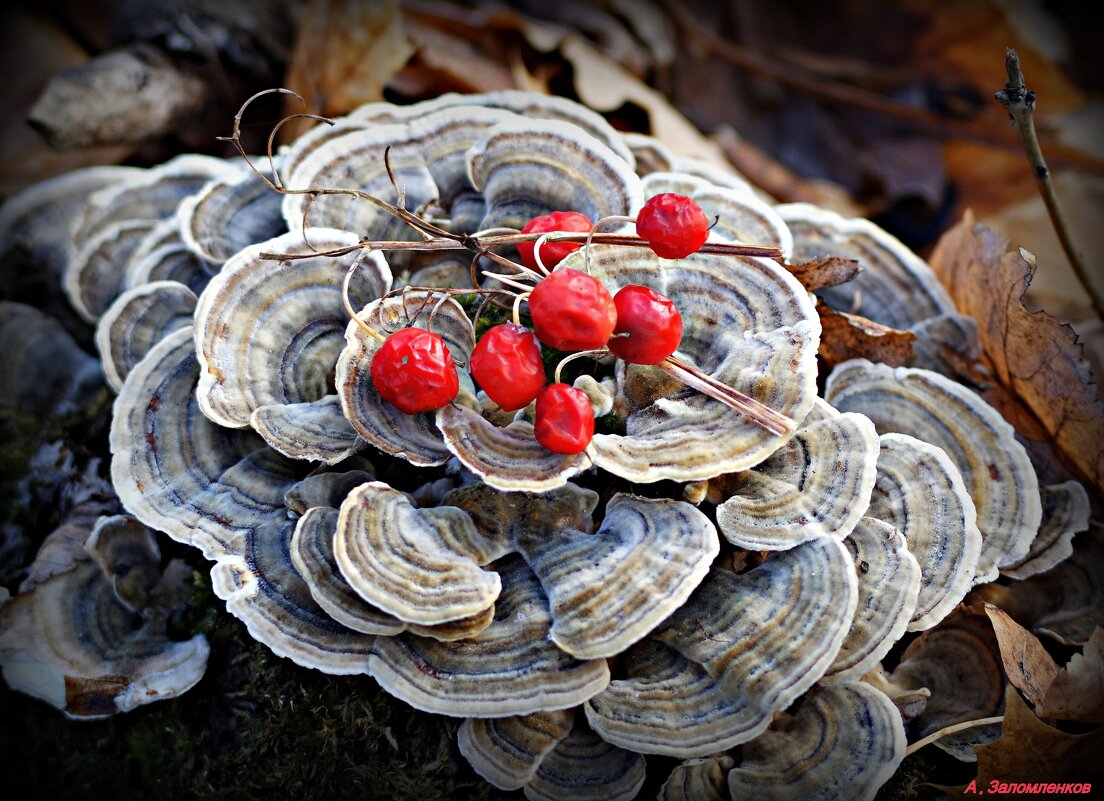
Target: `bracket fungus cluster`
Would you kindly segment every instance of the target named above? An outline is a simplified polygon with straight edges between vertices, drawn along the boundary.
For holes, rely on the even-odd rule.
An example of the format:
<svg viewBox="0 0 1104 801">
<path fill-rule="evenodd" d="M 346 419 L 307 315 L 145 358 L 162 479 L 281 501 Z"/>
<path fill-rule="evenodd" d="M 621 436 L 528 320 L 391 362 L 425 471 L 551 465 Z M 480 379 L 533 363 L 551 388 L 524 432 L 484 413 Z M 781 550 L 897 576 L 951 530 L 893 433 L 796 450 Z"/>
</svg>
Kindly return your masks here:
<svg viewBox="0 0 1104 801">
<path fill-rule="evenodd" d="M 680 759 L 660 798 L 870 798 L 903 760 L 905 740 L 955 716 L 954 686 L 927 670 L 929 651 L 958 632 L 951 613 L 973 585 L 1047 570 L 1068 556 L 1070 536 L 1087 525 L 1083 490 L 1076 483 L 1040 488 L 1030 461 L 997 411 L 940 372 L 855 361 L 836 366 L 819 398 L 817 352 L 822 332 L 815 299 L 786 263 L 828 255 L 857 259 L 863 269 L 853 282 L 817 291 L 886 325 L 913 329 L 935 354 L 943 344 L 970 347 L 971 330 L 923 262 L 877 227 L 802 205 L 772 206 L 734 176 L 704 173 L 646 136 L 619 134 L 598 115 L 566 100 L 521 92 L 445 97 L 410 106 L 371 104 L 302 136 L 274 158 L 275 175 L 252 174 L 244 161 L 185 156 L 153 169 L 85 173 L 69 179 L 79 205 L 53 184 L 12 203 L 0 219 L 22 220 L 35 204 L 73 221 L 71 252 L 62 255 L 65 291 L 81 317 L 98 324 L 96 342 L 115 401 L 110 443 L 114 489 L 134 522 L 197 549 L 211 562 L 212 588 L 257 640 L 300 665 L 335 674 L 360 674 L 418 710 L 460 718 L 459 750 L 486 781 L 534 799 L 634 798 L 644 782 L 647 754 Z M 534 216 L 569 210 L 618 226 L 585 235 L 543 234 L 534 251 L 565 237 L 576 246 L 554 269 L 586 273 L 612 293 L 636 285 L 674 302 L 683 328 L 676 352 L 656 364 L 627 362 L 602 349 L 567 379 L 549 378 L 579 392 L 597 431 L 576 453 L 550 451 L 536 434 L 541 402 L 505 412 L 472 374 L 472 355 L 490 319 L 526 320 L 528 291 L 553 271 L 516 262 L 517 230 Z M 6 605 L 0 653 L 9 683 L 64 706 L 60 675 L 79 675 L 83 647 L 109 652 L 130 687 L 180 693 L 201 670 L 206 651 L 123 626 L 152 593 L 155 571 L 121 578 L 93 544 L 93 555 Z M 450 399 L 427 411 L 405 413 L 380 393 L 371 370 L 387 334 L 412 328 L 434 337 L 456 377 Z M 703 250 L 681 259 L 660 259 L 626 224 L 650 197 L 668 191 L 688 196 L 716 221 Z M 869 680 L 894 645 L 921 630 L 896 671 L 878 687 Z M 102 607 L 106 640 L 55 641 Z M 35 687 L 14 678 L 29 661 L 49 666 Z M 174 660 L 171 684 L 152 683 L 143 670 Z M 907 720 L 889 693 L 914 699 Z M 140 655 L 115 653 L 145 637 Z"/>
</svg>

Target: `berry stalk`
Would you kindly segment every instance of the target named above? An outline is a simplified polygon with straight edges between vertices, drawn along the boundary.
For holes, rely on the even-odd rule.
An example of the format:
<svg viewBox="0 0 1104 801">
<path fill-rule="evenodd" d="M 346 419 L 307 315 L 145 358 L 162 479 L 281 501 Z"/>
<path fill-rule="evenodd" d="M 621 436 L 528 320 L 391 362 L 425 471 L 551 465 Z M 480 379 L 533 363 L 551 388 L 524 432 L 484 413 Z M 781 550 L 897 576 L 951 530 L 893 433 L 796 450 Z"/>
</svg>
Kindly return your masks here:
<svg viewBox="0 0 1104 801">
<path fill-rule="evenodd" d="M 796 428 L 795 421 L 784 415 L 735 389 L 713 379 L 698 369 L 670 355 L 656 366 L 691 388 L 719 401 L 742 414 L 758 426 L 777 436 L 786 436 L 793 433 Z"/>
</svg>

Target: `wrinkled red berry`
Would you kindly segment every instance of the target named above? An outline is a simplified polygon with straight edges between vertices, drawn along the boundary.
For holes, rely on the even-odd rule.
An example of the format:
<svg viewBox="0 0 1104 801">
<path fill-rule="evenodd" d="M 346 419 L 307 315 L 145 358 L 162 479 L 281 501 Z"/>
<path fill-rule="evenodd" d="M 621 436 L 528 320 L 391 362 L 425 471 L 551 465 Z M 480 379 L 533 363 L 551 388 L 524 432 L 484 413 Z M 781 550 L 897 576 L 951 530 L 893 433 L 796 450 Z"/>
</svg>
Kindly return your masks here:
<svg viewBox="0 0 1104 801">
<path fill-rule="evenodd" d="M 556 211 L 532 219 L 521 229 L 521 233 L 543 233 L 555 231 L 577 232 L 586 233 L 592 229 L 592 221 L 583 213 L 572 211 Z M 545 241 L 541 247 L 540 253 L 542 262 L 547 270 L 551 270 L 567 255 L 581 247 L 580 243 Z M 534 253 L 535 242 L 518 243 L 517 248 L 523 264 L 533 270 L 539 270 Z"/>
<path fill-rule="evenodd" d="M 594 433 L 594 413 L 587 395 L 582 391 L 563 383 L 556 383 L 548 386 L 541 392 L 536 401 L 534 431 L 537 441 L 549 451 L 562 454 L 576 454 L 582 452 L 590 442 Z"/>
<path fill-rule="evenodd" d="M 472 376 L 489 397 L 505 411 L 512 411 L 525 407 L 535 399 L 546 383 L 546 379 L 540 346 L 534 334 L 523 326 L 505 322 L 490 328 L 482 337 L 473 351 L 470 362 Z"/>
<path fill-rule="evenodd" d="M 664 258 L 679 259 L 698 251 L 706 241 L 709 231 L 709 222 L 699 205 L 688 197 L 672 193 L 661 193 L 650 198 L 637 215 L 636 228 L 637 235 L 646 240 L 657 255 Z"/>
<path fill-rule="evenodd" d="M 612 353 L 626 362 L 637 364 L 655 364 L 662 361 L 677 349 L 682 337 L 683 325 L 681 316 L 671 299 L 644 286 L 628 285 L 619 290 L 613 298 L 617 312 L 617 321 L 614 334 L 606 345 Z"/>
<path fill-rule="evenodd" d="M 589 350 L 604 347 L 613 331 L 616 321 L 616 309 L 611 295 L 602 283 L 591 276 L 575 270 L 563 269 L 554 272 L 540 281 L 531 292 L 528 302 L 535 332 L 539 340 L 550 347 L 567 351 Z"/>
<path fill-rule="evenodd" d="M 370 368 L 372 381 L 381 398 L 408 415 L 441 408 L 457 396 L 459 385 L 457 373 L 451 354 L 444 341 L 439 335 L 423 329 L 408 327 L 391 334 L 372 358 Z"/>
</svg>

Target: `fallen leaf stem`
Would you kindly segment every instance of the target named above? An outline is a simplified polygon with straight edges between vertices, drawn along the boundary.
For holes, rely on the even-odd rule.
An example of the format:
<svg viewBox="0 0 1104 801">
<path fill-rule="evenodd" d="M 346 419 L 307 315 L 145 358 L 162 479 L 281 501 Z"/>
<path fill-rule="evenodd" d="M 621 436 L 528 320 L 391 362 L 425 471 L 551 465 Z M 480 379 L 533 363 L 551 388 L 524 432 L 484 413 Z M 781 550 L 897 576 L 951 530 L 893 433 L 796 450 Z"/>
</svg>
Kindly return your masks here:
<svg viewBox="0 0 1104 801">
<path fill-rule="evenodd" d="M 1067 218 L 1063 213 L 1055 191 L 1052 178 L 1043 155 L 1034 124 L 1035 91 L 1027 91 L 1017 52 L 1009 47 L 1005 55 L 1005 64 L 1008 81 L 1003 90 L 995 94 L 996 99 L 1005 107 L 1015 128 L 1019 134 L 1039 190 L 1057 235 L 1077 278 L 1088 295 L 1097 315 L 1104 320 L 1104 298 L 1091 282 L 1083 256 L 1074 244 Z"/>
<path fill-rule="evenodd" d="M 924 747 L 946 736 L 971 729 L 1004 722 L 1004 715 L 966 721 L 943 728 L 909 745 L 906 749 L 906 756 L 910 755 Z"/>
</svg>

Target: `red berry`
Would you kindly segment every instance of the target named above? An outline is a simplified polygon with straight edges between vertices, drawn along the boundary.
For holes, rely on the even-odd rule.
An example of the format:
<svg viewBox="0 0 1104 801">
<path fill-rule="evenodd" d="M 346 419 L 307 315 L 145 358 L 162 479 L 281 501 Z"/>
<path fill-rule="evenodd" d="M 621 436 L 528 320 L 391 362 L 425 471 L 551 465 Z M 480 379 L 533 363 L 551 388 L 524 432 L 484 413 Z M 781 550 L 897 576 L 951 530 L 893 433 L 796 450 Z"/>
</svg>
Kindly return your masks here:
<svg viewBox="0 0 1104 801">
<path fill-rule="evenodd" d="M 706 240 L 709 232 L 709 222 L 699 205 L 688 197 L 672 193 L 661 193 L 650 198 L 637 215 L 636 228 L 637 235 L 646 240 L 657 255 L 664 258 L 675 259 L 683 258 L 699 250 Z"/>
<path fill-rule="evenodd" d="M 646 287 L 637 285 L 628 285 L 619 290 L 613 298 L 617 312 L 617 322 L 614 334 L 606 345 L 612 353 L 626 362 L 637 364 L 655 364 L 662 361 L 677 349 L 683 333 L 683 323 L 680 313 L 669 298 Z"/>
<path fill-rule="evenodd" d="M 539 340 L 550 347 L 567 351 L 589 350 L 604 347 L 613 331 L 616 321 L 616 309 L 611 295 L 601 282 L 591 276 L 575 270 L 563 269 L 554 272 L 540 281 L 531 292 L 528 302 L 535 332 Z"/>
<path fill-rule="evenodd" d="M 372 381 L 381 398 L 408 415 L 438 409 L 453 400 L 458 393 L 459 385 L 457 373 L 451 354 L 444 341 L 439 335 L 423 329 L 408 327 L 391 334 L 372 358 L 370 368 Z"/>
<path fill-rule="evenodd" d="M 590 442 L 594 433 L 594 413 L 587 395 L 582 391 L 563 383 L 556 383 L 548 386 L 541 392 L 536 401 L 534 433 L 538 442 L 552 452 L 563 454 L 576 454 L 582 452 Z"/>
<path fill-rule="evenodd" d="M 471 374 L 488 396 L 505 411 L 512 411 L 525 407 L 535 399 L 545 385 L 546 377 L 539 343 L 533 333 L 523 326 L 505 322 L 490 328 L 483 336 L 473 351 L 470 362 Z"/>
<path fill-rule="evenodd" d="M 589 233 L 592 227 L 592 221 L 584 214 L 573 211 L 557 211 L 531 219 L 521 230 L 522 233 L 542 233 L 558 231 Z M 541 259 L 546 269 L 551 270 L 567 255 L 581 247 L 580 243 L 545 241 L 540 248 Z M 522 263 L 532 270 L 539 270 L 534 254 L 535 242 L 518 243 L 517 247 Z"/>
</svg>

